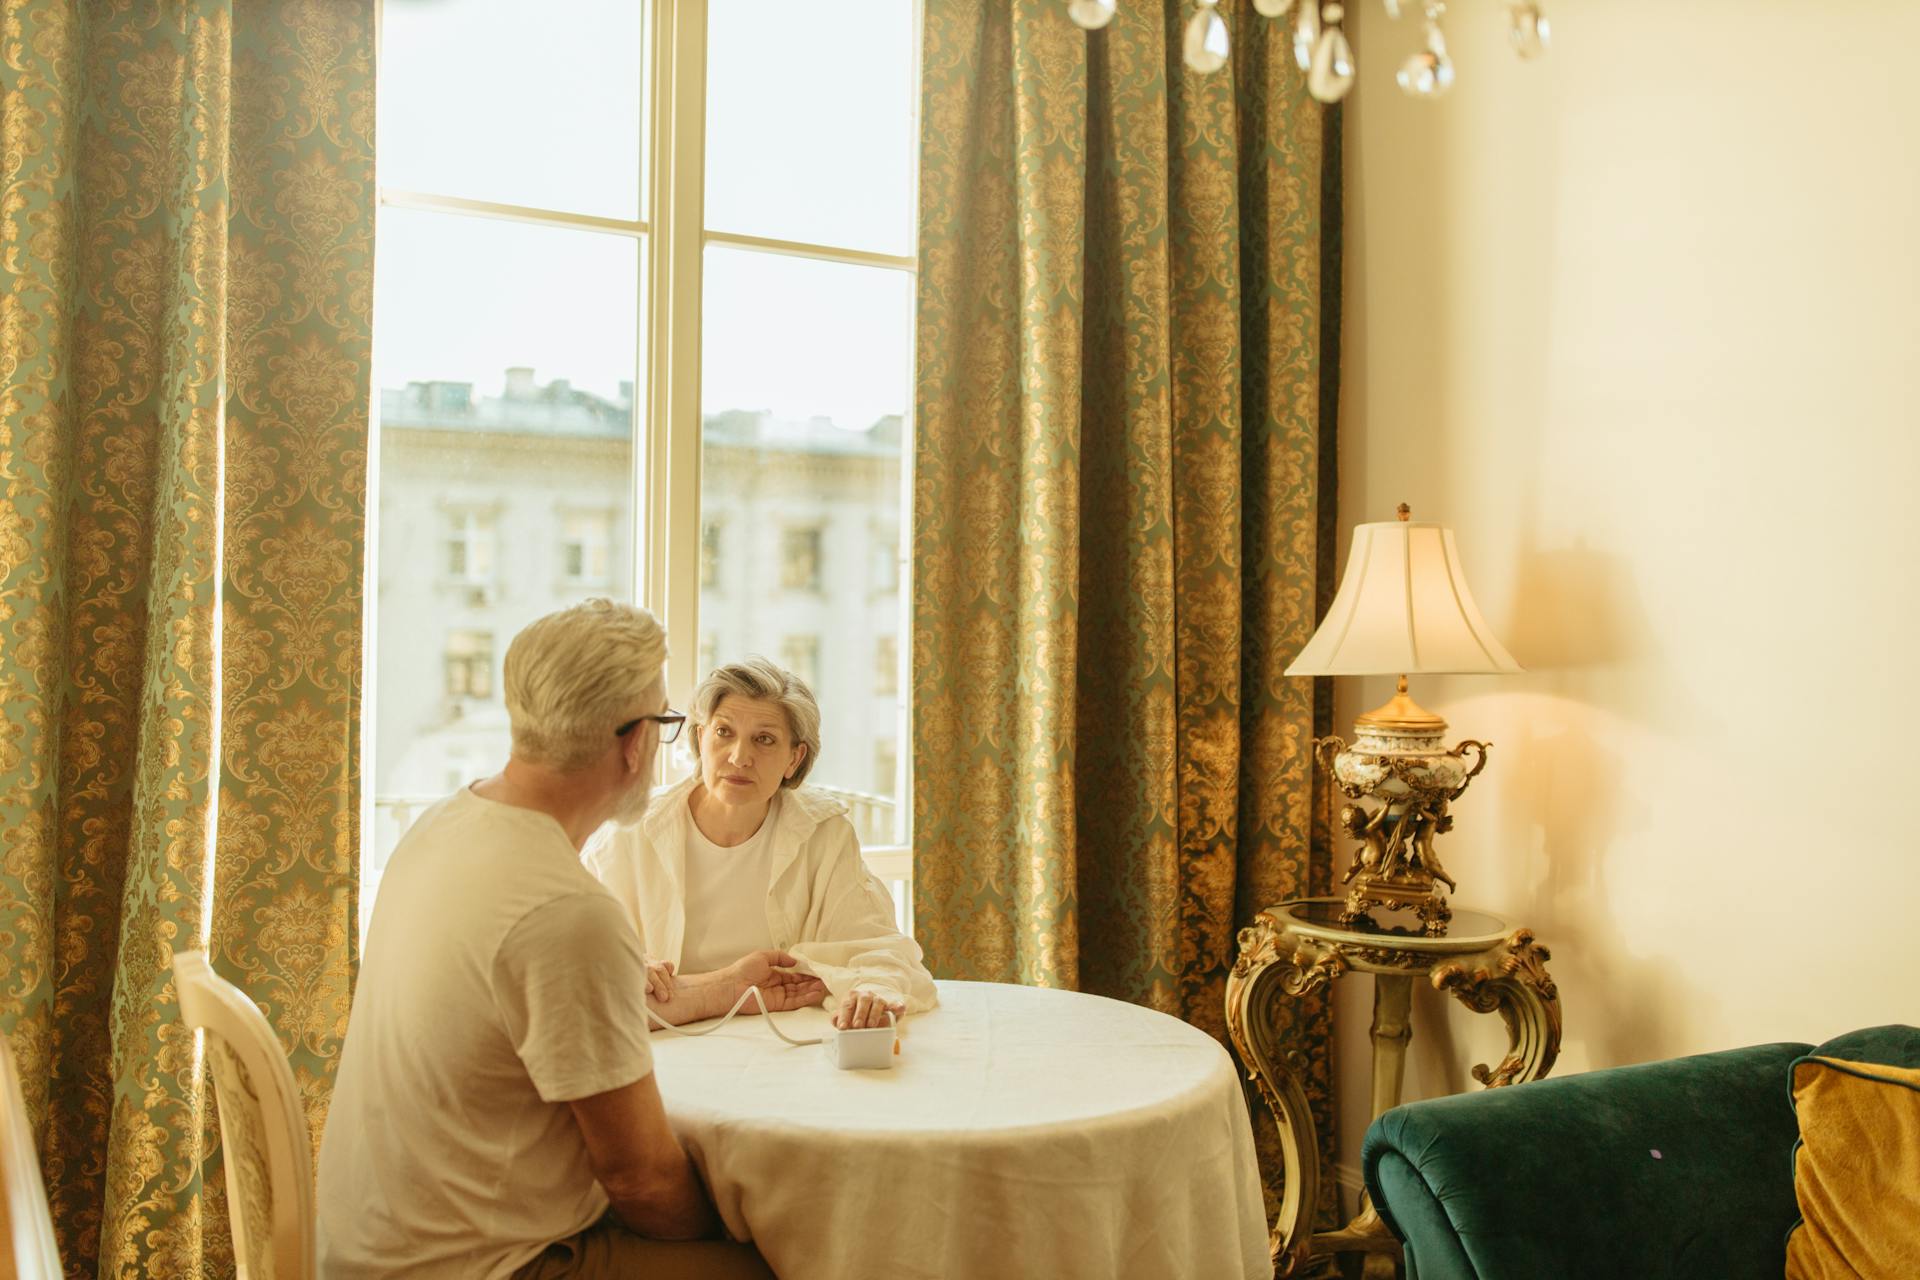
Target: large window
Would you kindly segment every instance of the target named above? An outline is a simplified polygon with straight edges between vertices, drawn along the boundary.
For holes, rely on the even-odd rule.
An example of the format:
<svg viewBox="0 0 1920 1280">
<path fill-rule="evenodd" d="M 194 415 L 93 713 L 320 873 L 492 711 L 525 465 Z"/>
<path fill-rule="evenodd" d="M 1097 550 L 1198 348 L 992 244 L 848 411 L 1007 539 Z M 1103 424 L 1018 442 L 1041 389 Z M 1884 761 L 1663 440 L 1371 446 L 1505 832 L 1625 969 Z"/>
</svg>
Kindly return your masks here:
<svg viewBox="0 0 1920 1280">
<path fill-rule="evenodd" d="M 704 194 L 701 499 L 703 511 L 723 528 L 712 585 L 701 591 L 700 612 L 722 662 L 754 651 L 783 662 L 810 683 L 823 709 L 822 752 L 809 780 L 859 794 L 852 812 L 868 847 L 904 843 L 903 776 L 875 773 L 875 760 L 901 758 L 904 718 L 899 698 L 874 698 L 873 657 L 880 642 L 899 644 L 905 603 L 897 573 L 877 595 L 868 571 L 876 559 L 898 564 L 911 381 L 918 7 L 907 0 L 709 0 Z"/>
<path fill-rule="evenodd" d="M 529 18 L 517 0 L 384 0 L 378 106 L 380 201 L 375 309 L 376 447 L 375 614 L 369 774 L 375 809 L 365 865 L 369 901 L 392 844 L 421 805 L 499 766 L 509 746 L 497 667 L 513 634 L 538 615 L 593 594 L 643 602 L 668 622 L 670 696 L 677 704 L 712 665 L 759 653 L 802 669 L 823 705 L 823 749 L 810 781 L 852 792 L 862 837 L 876 851 L 905 845 L 904 704 L 878 670 L 904 646 L 902 552 L 910 424 L 918 5 L 900 0 L 583 0 Z"/>
</svg>

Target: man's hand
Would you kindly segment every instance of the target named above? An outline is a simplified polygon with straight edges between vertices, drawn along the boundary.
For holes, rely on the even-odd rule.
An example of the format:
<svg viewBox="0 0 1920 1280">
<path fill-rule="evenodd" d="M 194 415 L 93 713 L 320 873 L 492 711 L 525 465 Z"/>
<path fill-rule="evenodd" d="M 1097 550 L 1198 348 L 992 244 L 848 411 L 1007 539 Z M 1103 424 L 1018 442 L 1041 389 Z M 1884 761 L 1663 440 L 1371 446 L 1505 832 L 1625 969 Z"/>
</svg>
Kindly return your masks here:
<svg viewBox="0 0 1920 1280">
<path fill-rule="evenodd" d="M 890 1000 L 878 993 L 870 991 L 850 991 L 843 997 L 839 1009 L 833 1016 L 833 1026 L 842 1029 L 852 1029 L 888 1026 L 887 1014 L 891 1013 L 896 1021 L 904 1015 L 904 1003 Z"/>
<path fill-rule="evenodd" d="M 737 1000 L 748 987 L 757 986 L 769 1011 L 780 1012 L 821 1004 L 829 992 L 822 981 L 793 967 L 800 962 L 785 951 L 767 949 L 749 953 L 723 971 L 731 985 L 732 998 Z M 742 1010 L 757 1012 L 758 1006 L 749 1001 Z"/>
<path fill-rule="evenodd" d="M 648 997 L 651 1001 L 663 1004 L 670 1002 L 673 998 L 675 965 L 668 961 L 655 961 L 649 958 L 646 962 Z"/>
</svg>

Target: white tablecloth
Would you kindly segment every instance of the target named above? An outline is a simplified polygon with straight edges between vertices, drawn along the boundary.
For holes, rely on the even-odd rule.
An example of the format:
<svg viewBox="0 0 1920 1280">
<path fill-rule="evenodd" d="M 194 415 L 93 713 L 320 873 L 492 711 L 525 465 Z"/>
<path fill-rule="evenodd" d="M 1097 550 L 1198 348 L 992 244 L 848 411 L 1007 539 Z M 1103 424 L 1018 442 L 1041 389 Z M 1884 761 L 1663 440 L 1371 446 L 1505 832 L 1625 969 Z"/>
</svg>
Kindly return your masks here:
<svg viewBox="0 0 1920 1280">
<path fill-rule="evenodd" d="M 1249 1119 L 1231 1059 L 1211 1037 L 1171 1017 L 1114 1000 L 1068 992 L 1004 985 L 942 981 L 939 1009 L 905 1020 L 901 1054 L 890 1071 L 838 1071 L 820 1048 L 785 1046 L 755 1017 L 742 1017 L 700 1040 L 654 1033 L 657 1078 L 673 1125 L 701 1167 L 730 1234 L 754 1241 L 782 1280 L 963 1280 L 967 1277 L 1044 1277 L 1048 1280 L 1225 1280 L 1271 1276 L 1261 1189 Z M 795 1039 L 824 1034 L 825 1011 L 805 1010 L 775 1017 Z"/>
</svg>

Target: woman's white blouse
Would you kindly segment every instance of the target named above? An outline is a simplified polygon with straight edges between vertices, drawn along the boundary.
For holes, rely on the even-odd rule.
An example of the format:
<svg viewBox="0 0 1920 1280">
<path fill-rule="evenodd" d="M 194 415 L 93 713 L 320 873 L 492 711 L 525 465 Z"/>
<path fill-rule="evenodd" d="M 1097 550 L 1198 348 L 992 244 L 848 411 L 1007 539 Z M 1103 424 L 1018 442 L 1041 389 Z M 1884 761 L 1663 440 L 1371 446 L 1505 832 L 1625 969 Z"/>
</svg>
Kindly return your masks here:
<svg viewBox="0 0 1920 1280">
<path fill-rule="evenodd" d="M 766 880 L 737 886 L 744 902 L 761 899 L 772 944 L 793 954 L 830 989 L 830 1008 L 850 990 L 869 990 L 905 1004 L 909 1014 L 935 1006 L 938 997 L 918 944 L 895 928 L 893 901 L 884 886 L 867 870 L 843 802 L 824 792 L 804 786 L 782 792 L 762 829 L 769 838 Z M 697 774 L 658 794 L 638 824 L 605 827 L 587 844 L 585 864 L 627 911 L 651 960 L 672 962 L 683 971 L 687 938 L 688 839 L 693 827 L 687 798 L 698 783 Z"/>
</svg>

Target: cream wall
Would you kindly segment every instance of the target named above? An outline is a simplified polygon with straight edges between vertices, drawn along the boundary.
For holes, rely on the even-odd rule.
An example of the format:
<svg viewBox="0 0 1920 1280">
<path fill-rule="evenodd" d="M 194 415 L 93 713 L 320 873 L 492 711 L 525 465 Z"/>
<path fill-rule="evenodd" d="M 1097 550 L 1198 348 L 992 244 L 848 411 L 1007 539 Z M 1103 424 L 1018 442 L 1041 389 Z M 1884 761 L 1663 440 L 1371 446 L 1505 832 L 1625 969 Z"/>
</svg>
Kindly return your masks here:
<svg viewBox="0 0 1920 1280">
<path fill-rule="evenodd" d="M 1459 82 L 1440 103 L 1414 103 L 1392 85 L 1391 70 L 1418 42 L 1419 24 L 1358 0 L 1360 81 L 1347 106 L 1345 351 L 1340 500 L 1344 523 L 1389 518 L 1397 501 L 1455 528 L 1478 603 L 1528 671 L 1524 676 L 1415 679 L 1414 694 L 1464 735 L 1495 743 L 1488 771 L 1457 804 L 1445 855 L 1461 897 L 1530 924 L 1552 948 L 1567 1021 L 1560 1073 L 1779 1039 L 1817 1040 L 1861 1024 L 1920 1021 L 1920 818 L 1911 814 L 1920 715 L 1912 655 L 1920 636 L 1920 79 L 1920 6 L 1908 0 L 1548 0 L 1557 41 L 1545 60 L 1523 65 L 1506 48 L 1503 3 L 1460 0 L 1445 19 Z M 1450 1010 L 1425 990 L 1416 1002 L 1409 1098 L 1469 1086 L 1464 1070 L 1503 1046 L 1497 1020 Z M 1368 983 L 1340 983 L 1343 1173 L 1351 1173 L 1366 1120 Z M 1388 681 L 1340 681 L 1340 724 L 1391 693 Z"/>
</svg>

